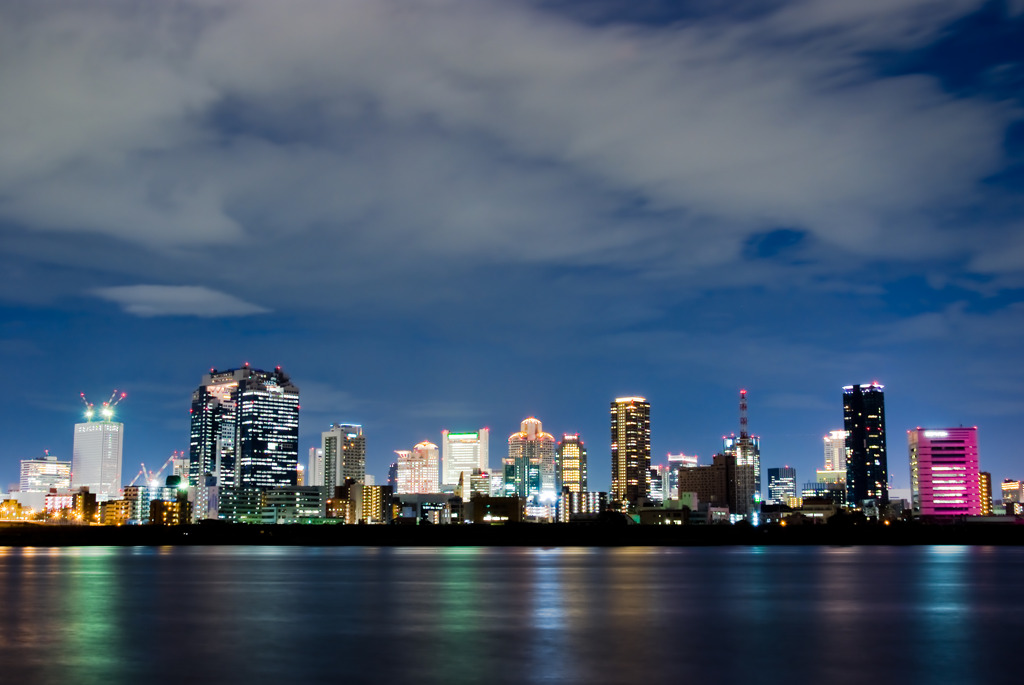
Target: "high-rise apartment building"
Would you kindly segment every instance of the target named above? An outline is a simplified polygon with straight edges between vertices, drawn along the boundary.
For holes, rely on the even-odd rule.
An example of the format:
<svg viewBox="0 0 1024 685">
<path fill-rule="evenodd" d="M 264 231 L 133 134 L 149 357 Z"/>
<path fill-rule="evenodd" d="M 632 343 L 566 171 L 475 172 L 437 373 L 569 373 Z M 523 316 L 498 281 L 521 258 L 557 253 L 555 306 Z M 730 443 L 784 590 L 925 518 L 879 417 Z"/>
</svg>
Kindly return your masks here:
<svg viewBox="0 0 1024 685">
<path fill-rule="evenodd" d="M 796 475 L 796 469 L 786 466 L 779 468 L 771 468 L 767 469 L 768 481 L 768 504 L 788 504 L 797 498 Z"/>
<path fill-rule="evenodd" d="M 441 484 L 450 486 L 457 486 L 461 476 L 466 483 L 469 479 L 475 468 L 489 473 L 489 428 L 482 428 L 477 431 L 467 432 L 452 432 L 448 430 L 442 430 L 442 475 Z"/>
<path fill-rule="evenodd" d="M 579 493 L 587 491 L 587 450 L 579 434 L 570 434 L 566 433 L 558 444 L 556 449 L 557 465 L 557 488 L 559 492 L 567 488 L 569 492 Z"/>
<path fill-rule="evenodd" d="M 510 435 L 508 439 L 508 456 L 504 461 L 505 496 L 517 496 L 537 501 L 554 502 L 556 498 L 556 446 L 554 436 L 543 431 L 542 422 L 534 417 L 530 417 L 521 422 L 521 430 Z"/>
<path fill-rule="evenodd" d="M 981 514 L 983 516 L 989 516 L 993 515 L 992 487 L 991 477 L 991 473 L 987 472 L 979 472 L 979 483 Z"/>
<path fill-rule="evenodd" d="M 847 474 L 846 485 L 848 506 L 859 507 L 867 500 L 873 500 L 881 504 L 888 504 L 888 483 L 884 399 L 884 385 L 874 383 L 843 387 L 844 429 L 847 433 L 846 443 L 847 453 Z"/>
<path fill-rule="evenodd" d="M 910 462 L 912 507 L 916 517 L 968 516 L 981 515 L 981 494 L 979 481 L 977 428 L 916 429 L 908 431 L 908 445 Z"/>
<path fill-rule="evenodd" d="M 72 463 L 67 461 L 61 461 L 47 453 L 45 456 L 33 459 L 21 460 L 20 465 L 20 491 L 26 493 L 48 493 L 51 488 L 59 490 L 68 490 L 71 486 Z"/>
<path fill-rule="evenodd" d="M 113 414 L 109 407 L 104 406 L 102 420 L 96 421 L 89 420 L 75 425 L 71 474 L 71 488 L 89 487 L 89 492 L 97 496 L 98 501 L 120 498 L 124 423 L 112 421 Z M 91 418 L 91 409 L 86 416 Z"/>
<path fill-rule="evenodd" d="M 276 487 L 292 487 L 296 485 L 298 454 L 299 390 L 279 367 L 269 372 L 247 366 L 221 371 L 213 369 L 202 377 L 201 385 L 192 394 L 189 483 L 195 490 L 194 520 L 218 517 L 219 497 L 231 489 L 247 489 L 264 490 Z"/>
<path fill-rule="evenodd" d="M 428 494 L 440 492 L 439 483 L 439 451 L 437 445 L 426 441 L 417 444 L 412 450 L 404 450 L 396 451 L 397 458 L 396 465 L 396 494 Z"/>
<path fill-rule="evenodd" d="M 332 424 L 328 430 L 322 433 L 323 467 L 324 471 L 322 487 L 326 490 L 328 497 L 332 497 L 335 487 L 344 485 L 349 479 L 361 484 L 365 484 L 366 442 L 362 426 L 354 424 Z"/>
<path fill-rule="evenodd" d="M 611 453 L 611 488 L 610 497 L 622 507 L 635 507 L 637 503 L 648 495 L 650 488 L 650 404 L 644 397 L 619 397 L 610 404 Z"/>
</svg>

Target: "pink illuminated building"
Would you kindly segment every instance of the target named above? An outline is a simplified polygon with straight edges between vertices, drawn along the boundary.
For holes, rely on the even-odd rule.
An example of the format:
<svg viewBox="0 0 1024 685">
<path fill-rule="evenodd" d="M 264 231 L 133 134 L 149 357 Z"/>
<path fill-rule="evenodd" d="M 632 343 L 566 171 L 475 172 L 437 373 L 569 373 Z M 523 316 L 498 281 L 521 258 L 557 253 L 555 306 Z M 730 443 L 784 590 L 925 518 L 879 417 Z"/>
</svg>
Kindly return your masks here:
<svg viewBox="0 0 1024 685">
<path fill-rule="evenodd" d="M 929 429 L 918 428 L 908 431 L 908 441 L 911 471 L 912 504 L 914 515 L 920 517 L 981 516 L 981 496 L 980 492 L 977 427 L 961 428 Z"/>
</svg>

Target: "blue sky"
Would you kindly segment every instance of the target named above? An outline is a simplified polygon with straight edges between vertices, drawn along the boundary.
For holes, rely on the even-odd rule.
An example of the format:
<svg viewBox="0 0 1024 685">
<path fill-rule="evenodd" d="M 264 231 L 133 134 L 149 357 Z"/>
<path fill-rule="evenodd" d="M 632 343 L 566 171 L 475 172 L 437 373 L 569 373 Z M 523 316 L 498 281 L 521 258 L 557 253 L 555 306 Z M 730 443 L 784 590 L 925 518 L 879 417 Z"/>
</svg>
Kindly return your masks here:
<svg viewBox="0 0 1024 685">
<path fill-rule="evenodd" d="M 917 426 L 978 425 L 982 466 L 996 478 L 1024 477 L 1020 441 L 1024 297 L 1024 3 L 957 0 L 650 2 L 213 0 L 152 2 L 0 3 L 0 344 L 10 391 L 3 396 L 0 485 L 16 481 L 18 460 L 49 451 L 69 459 L 80 391 L 99 401 L 115 387 L 125 391 L 125 478 L 187 446 L 189 395 L 209 367 L 282 366 L 302 389 L 301 448 L 304 453 L 331 421 L 365 424 L 371 472 L 382 478 L 394 451 L 452 430 L 489 426 L 494 461 L 523 417 L 538 416 L 551 433 L 580 432 L 590 451 L 592 488 L 609 486 L 608 404 L 615 396 L 641 394 L 651 401 L 654 462 L 677 450 L 710 458 L 724 434 L 738 429 L 737 391 L 749 391 L 751 429 L 762 436 L 762 466 L 794 465 L 802 482 L 821 464 L 821 435 L 841 426 L 841 386 L 875 380 L 885 384 L 893 486 L 908 487 L 905 430 Z"/>
</svg>

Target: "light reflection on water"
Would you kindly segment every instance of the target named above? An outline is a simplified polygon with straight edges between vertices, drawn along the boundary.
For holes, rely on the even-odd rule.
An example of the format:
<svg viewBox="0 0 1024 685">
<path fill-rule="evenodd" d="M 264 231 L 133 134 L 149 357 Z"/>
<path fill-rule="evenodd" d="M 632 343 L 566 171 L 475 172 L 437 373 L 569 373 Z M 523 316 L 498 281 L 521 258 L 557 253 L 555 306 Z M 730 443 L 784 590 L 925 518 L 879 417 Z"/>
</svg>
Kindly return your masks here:
<svg viewBox="0 0 1024 685">
<path fill-rule="evenodd" d="M 2 682 L 126 684 L 179 676 L 190 682 L 304 681 L 515 682 L 659 682 L 678 679 L 736 682 L 822 679 L 830 684 L 882 679 L 907 682 L 971 682 L 998 675 L 997 664 L 1016 648 L 1010 629 L 1024 607 L 1018 588 L 1024 550 L 1013 548 L 947 547 L 871 548 L 446 548 L 313 548 L 266 547 L 160 548 L 0 549 L 0 678 Z"/>
</svg>

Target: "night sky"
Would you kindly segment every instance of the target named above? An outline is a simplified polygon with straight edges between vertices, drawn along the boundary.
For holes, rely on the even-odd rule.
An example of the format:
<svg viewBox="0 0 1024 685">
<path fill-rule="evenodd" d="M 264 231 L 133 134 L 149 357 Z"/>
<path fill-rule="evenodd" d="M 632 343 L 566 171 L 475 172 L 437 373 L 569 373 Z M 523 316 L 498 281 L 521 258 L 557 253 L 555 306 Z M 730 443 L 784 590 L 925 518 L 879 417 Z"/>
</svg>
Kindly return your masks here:
<svg viewBox="0 0 1024 685">
<path fill-rule="evenodd" d="M 301 389 L 300 459 L 331 422 L 362 423 L 368 438 L 368 470 L 382 482 L 394 452 L 441 433 L 490 426 L 492 466 L 523 418 L 536 415 L 550 433 L 580 432 L 590 452 L 591 489 L 607 490 L 610 482 L 608 403 L 618 395 L 644 395 L 651 403 L 653 463 L 671 451 L 710 457 L 738 426 L 738 392 L 748 389 L 750 430 L 762 437 L 762 467 L 794 465 L 801 483 L 822 466 L 822 435 L 842 426 L 842 385 L 875 381 L 885 384 L 893 487 L 909 488 L 906 429 L 977 424 L 983 468 L 995 478 L 1024 477 L 1020 433 L 1024 401 L 1024 3 L 959 0 L 769 1 L 288 0 L 0 2 L 0 350 L 4 364 L 0 488 L 17 481 L 18 460 L 50 453 L 69 460 L 82 391 L 99 404 L 115 388 L 125 391 L 124 479 L 188 446 L 189 396 L 209 368 L 281 366 Z"/>
</svg>

